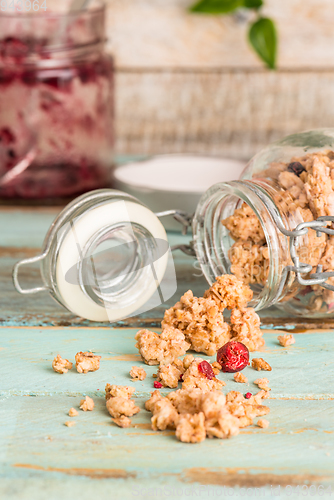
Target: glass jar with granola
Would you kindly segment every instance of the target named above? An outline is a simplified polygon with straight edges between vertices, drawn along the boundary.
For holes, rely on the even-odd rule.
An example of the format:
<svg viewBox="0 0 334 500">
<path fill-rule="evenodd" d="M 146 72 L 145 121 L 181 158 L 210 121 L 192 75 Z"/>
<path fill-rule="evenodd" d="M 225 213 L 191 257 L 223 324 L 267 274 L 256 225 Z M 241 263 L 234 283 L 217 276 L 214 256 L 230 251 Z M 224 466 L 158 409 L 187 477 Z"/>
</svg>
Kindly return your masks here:
<svg viewBox="0 0 334 500">
<path fill-rule="evenodd" d="M 230 272 L 251 286 L 255 295 L 250 305 L 257 310 L 274 305 L 293 315 L 302 315 L 306 317 L 321 317 L 334 314 L 334 237 L 333 224 L 330 217 L 334 215 L 334 130 L 315 130 L 290 136 L 264 149 L 251 160 L 239 180 L 215 185 L 204 194 L 197 208 L 193 223 L 194 248 L 204 274 L 211 285 L 217 276 Z"/>
<path fill-rule="evenodd" d="M 96 0 L 88 8 L 81 11 L 50 11 L 48 3 L 33 3 L 40 8 L 11 11 L 8 4 L 8 9 L 0 13 L 0 196 L 8 198 L 54 198 L 71 196 L 93 189 L 105 187 L 110 184 L 113 148 L 113 65 L 111 57 L 105 53 L 105 6 Z"/>
</svg>

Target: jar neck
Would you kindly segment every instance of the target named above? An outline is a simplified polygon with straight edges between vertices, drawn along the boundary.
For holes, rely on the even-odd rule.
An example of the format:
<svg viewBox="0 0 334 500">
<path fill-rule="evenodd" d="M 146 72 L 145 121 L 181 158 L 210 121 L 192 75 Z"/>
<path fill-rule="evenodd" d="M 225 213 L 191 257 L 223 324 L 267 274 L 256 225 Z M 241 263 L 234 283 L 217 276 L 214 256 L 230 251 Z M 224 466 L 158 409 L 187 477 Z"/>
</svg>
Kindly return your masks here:
<svg viewBox="0 0 334 500">
<path fill-rule="evenodd" d="M 204 276 L 211 285 L 219 275 L 233 273 L 250 285 L 253 291 L 253 299 L 249 305 L 257 310 L 271 306 L 284 299 L 294 285 L 294 276 L 290 272 L 282 289 L 281 285 L 283 268 L 290 263 L 289 240 L 277 227 L 277 219 L 288 229 L 293 229 L 303 221 L 299 212 L 291 213 L 286 211 L 280 200 L 283 192 L 277 187 L 263 180 L 246 180 L 216 184 L 205 193 L 201 199 L 196 211 L 193 222 L 194 248 Z M 259 221 L 264 234 L 264 242 L 258 244 L 248 240 L 235 242 L 222 222 L 233 215 L 236 209 L 240 208 L 245 202 L 252 210 Z"/>
</svg>

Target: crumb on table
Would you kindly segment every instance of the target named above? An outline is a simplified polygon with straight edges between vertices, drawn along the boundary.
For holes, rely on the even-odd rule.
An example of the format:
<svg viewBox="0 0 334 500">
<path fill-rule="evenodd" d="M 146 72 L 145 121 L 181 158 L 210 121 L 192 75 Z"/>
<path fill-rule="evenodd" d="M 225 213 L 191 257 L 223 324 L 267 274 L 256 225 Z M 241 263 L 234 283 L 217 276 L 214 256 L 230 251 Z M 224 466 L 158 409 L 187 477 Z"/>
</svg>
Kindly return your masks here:
<svg viewBox="0 0 334 500">
<path fill-rule="evenodd" d="M 293 335 L 291 334 L 285 334 L 282 336 L 278 336 L 278 340 L 280 345 L 284 347 L 286 347 L 295 343 L 295 339 Z"/>
<path fill-rule="evenodd" d="M 259 388 L 266 391 L 270 391 L 271 389 L 268 387 L 269 381 L 267 378 L 258 378 L 260 379 L 256 379 L 254 382 L 255 385 L 258 385 Z"/>
<path fill-rule="evenodd" d="M 93 399 L 88 396 L 86 396 L 85 399 L 81 400 L 80 403 L 80 409 L 86 412 L 87 411 L 91 411 L 93 410 L 95 405 Z"/>
<path fill-rule="evenodd" d="M 75 356 L 76 364 L 76 368 L 79 373 L 86 373 L 92 371 L 96 371 L 99 369 L 101 356 L 94 355 L 92 352 L 78 352 Z"/>
<path fill-rule="evenodd" d="M 130 371 L 130 375 L 133 381 L 144 381 L 147 375 L 145 371 L 142 367 L 133 366 L 131 370 Z"/>
<path fill-rule="evenodd" d="M 69 411 L 69 413 L 68 413 L 70 417 L 73 417 L 78 416 L 78 412 L 75 408 L 71 408 Z"/>
<path fill-rule="evenodd" d="M 107 384 L 105 389 L 106 393 L 106 403 L 107 409 L 112 418 L 118 419 L 122 416 L 130 417 L 134 415 L 140 411 L 140 408 L 136 406 L 134 401 L 131 398 L 136 388 L 125 386 L 119 386 Z"/>
<path fill-rule="evenodd" d="M 72 421 L 74 420 L 70 421 L 66 421 L 64 425 L 68 427 L 72 427 L 76 425 L 76 421 Z"/>
<path fill-rule="evenodd" d="M 112 421 L 118 426 L 122 428 L 127 428 L 131 425 L 131 421 L 130 418 L 129 418 L 124 415 L 122 415 L 118 418 L 112 418 Z"/>
<path fill-rule="evenodd" d="M 265 419 L 260 419 L 257 421 L 257 425 L 260 427 L 265 429 L 269 427 L 269 421 Z"/>
<path fill-rule="evenodd" d="M 248 380 L 246 376 L 241 372 L 238 372 L 234 374 L 234 380 L 239 383 L 248 383 Z"/>
<path fill-rule="evenodd" d="M 272 369 L 270 365 L 262 358 L 253 358 L 252 363 L 252 368 L 253 368 L 258 371 L 264 370 L 265 371 L 272 371 Z"/>
<path fill-rule="evenodd" d="M 54 371 L 58 373 L 63 374 L 68 372 L 68 370 L 72 369 L 73 364 L 68 360 L 63 358 L 58 354 L 54 359 L 52 363 L 52 367 Z"/>
</svg>

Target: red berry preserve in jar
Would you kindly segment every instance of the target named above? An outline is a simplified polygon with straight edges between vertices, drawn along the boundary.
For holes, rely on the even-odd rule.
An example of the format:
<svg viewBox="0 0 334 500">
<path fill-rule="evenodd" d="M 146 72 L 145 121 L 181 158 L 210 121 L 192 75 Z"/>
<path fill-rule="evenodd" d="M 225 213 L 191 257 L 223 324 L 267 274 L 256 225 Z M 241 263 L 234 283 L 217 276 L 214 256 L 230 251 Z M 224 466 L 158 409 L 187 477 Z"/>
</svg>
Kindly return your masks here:
<svg viewBox="0 0 334 500">
<path fill-rule="evenodd" d="M 8 198 L 51 198 L 72 196 L 90 190 L 110 186 L 113 149 L 113 59 L 105 53 L 105 9 L 103 4 L 97 3 L 86 10 L 62 14 L 40 9 L 35 13 L 5 11 L 0 14 L 0 196 Z"/>
</svg>

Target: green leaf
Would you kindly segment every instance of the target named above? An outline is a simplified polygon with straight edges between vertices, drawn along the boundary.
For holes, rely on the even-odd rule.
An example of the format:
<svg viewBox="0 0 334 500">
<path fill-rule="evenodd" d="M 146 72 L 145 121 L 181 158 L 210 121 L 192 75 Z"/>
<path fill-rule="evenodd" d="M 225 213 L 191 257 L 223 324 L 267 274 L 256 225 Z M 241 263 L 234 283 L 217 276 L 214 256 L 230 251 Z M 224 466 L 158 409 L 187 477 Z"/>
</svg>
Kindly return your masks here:
<svg viewBox="0 0 334 500">
<path fill-rule="evenodd" d="M 190 7 L 190 11 L 195 13 L 216 14 L 223 14 L 230 13 L 242 6 L 244 0 L 201 0 Z"/>
<path fill-rule="evenodd" d="M 260 18 L 250 26 L 249 35 L 249 39 L 250 43 L 256 52 L 265 63 L 269 69 L 275 69 L 276 65 L 277 47 L 277 35 L 275 26 L 272 20 L 268 18 Z"/>
<path fill-rule="evenodd" d="M 258 9 L 262 7 L 263 5 L 263 0 L 244 0 L 243 5 L 245 7 L 251 9 Z"/>
</svg>

